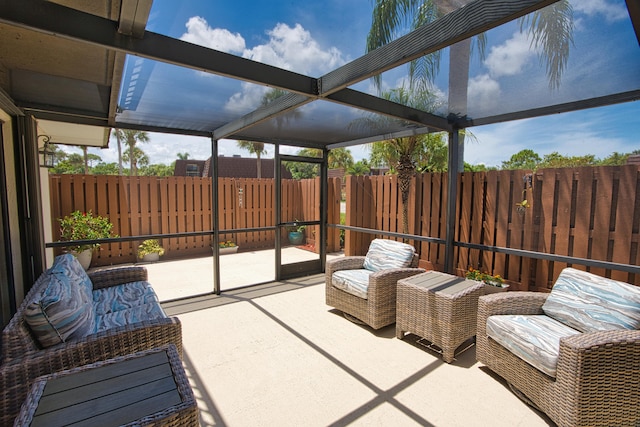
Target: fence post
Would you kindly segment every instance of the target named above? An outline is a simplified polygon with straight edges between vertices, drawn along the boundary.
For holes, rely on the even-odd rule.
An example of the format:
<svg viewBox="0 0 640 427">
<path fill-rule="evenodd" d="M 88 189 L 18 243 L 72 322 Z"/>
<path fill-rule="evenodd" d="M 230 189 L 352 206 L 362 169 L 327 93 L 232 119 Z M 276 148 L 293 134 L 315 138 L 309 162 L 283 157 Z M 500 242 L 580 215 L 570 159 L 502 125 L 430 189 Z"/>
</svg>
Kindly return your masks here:
<svg viewBox="0 0 640 427">
<path fill-rule="evenodd" d="M 453 268 L 454 247 L 453 245 L 455 232 L 456 216 L 458 164 L 459 146 L 458 148 L 459 138 L 459 130 L 455 130 L 449 134 L 448 169 L 448 188 L 447 205 L 445 247 L 445 262 L 444 271 L 448 273 L 453 273 Z"/>
</svg>

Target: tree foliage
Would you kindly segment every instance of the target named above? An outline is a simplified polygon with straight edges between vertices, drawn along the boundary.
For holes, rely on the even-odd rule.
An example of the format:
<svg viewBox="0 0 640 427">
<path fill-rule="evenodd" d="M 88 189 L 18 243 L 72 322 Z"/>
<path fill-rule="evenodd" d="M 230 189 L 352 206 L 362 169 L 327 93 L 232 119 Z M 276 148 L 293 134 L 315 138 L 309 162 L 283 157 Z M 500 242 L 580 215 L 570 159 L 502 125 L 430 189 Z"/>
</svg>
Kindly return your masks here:
<svg viewBox="0 0 640 427">
<path fill-rule="evenodd" d="M 582 167 L 587 166 L 618 166 L 626 164 L 628 158 L 632 153 L 621 153 L 615 152 L 603 159 L 598 159 L 594 154 L 588 154 L 580 156 L 566 156 L 556 151 L 545 155 L 541 157 L 531 149 L 525 149 L 511 156 L 510 161 L 502 161 L 502 169 L 523 169 L 534 170 L 548 168 Z"/>
<path fill-rule="evenodd" d="M 319 175 L 319 165 L 305 162 L 286 162 L 285 166 L 292 175 L 293 179 L 306 179 L 313 178 Z M 322 156 L 322 151 L 317 149 L 309 148 L 303 148 L 297 152 L 297 156 L 318 158 Z"/>
<path fill-rule="evenodd" d="M 148 142 L 150 139 L 147 132 L 128 129 L 115 129 L 118 142 L 122 141 L 128 147 L 122 154 L 122 159 L 130 163 L 130 175 L 134 176 L 138 174 L 138 165 L 143 166 L 149 164 L 149 159 L 142 149 L 137 146 L 138 143 Z"/>
<path fill-rule="evenodd" d="M 511 156 L 511 158 L 507 161 L 502 161 L 502 169 L 529 169 L 533 170 L 539 165 L 542 160 L 539 155 L 530 149 L 525 149 Z"/>
<path fill-rule="evenodd" d="M 348 175 L 362 176 L 370 174 L 370 168 L 369 164 L 365 158 L 353 164 L 345 170 L 345 174 Z"/>
<path fill-rule="evenodd" d="M 354 159 L 349 149 L 343 148 L 337 148 L 329 151 L 328 158 L 328 169 L 337 169 L 341 168 L 346 171 L 348 168 L 354 164 Z"/>
</svg>

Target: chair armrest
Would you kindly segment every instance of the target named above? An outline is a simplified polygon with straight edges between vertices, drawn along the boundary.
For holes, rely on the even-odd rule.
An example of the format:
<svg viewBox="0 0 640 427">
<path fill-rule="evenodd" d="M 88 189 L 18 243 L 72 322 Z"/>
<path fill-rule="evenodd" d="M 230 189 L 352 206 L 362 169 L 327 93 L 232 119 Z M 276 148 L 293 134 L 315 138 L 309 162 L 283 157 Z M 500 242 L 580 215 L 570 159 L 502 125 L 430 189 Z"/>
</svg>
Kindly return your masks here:
<svg viewBox="0 0 640 427">
<path fill-rule="evenodd" d="M 543 314 L 542 307 L 549 294 L 540 292 L 531 292 L 516 291 L 512 292 L 507 292 L 484 295 L 479 298 L 479 313 L 481 309 L 486 313 L 486 318 L 491 315 L 506 314 L 524 314 L 528 315 L 537 314 Z"/>
<path fill-rule="evenodd" d="M 576 404 L 599 411 L 596 406 L 604 410 L 617 407 L 623 403 L 627 408 L 637 408 L 640 403 L 640 395 L 638 391 L 638 377 L 631 372 L 637 372 L 640 362 L 640 330 L 612 330 L 578 334 L 573 336 L 561 339 L 557 368 L 556 381 L 564 391 L 569 389 L 571 396 L 567 397 Z"/>
<path fill-rule="evenodd" d="M 610 358 L 622 356 L 635 359 L 635 364 L 628 365 L 636 367 L 640 365 L 640 330 L 629 330 L 624 329 L 618 330 L 602 331 L 578 334 L 567 337 L 560 340 L 560 356 L 568 354 L 580 355 L 580 357 L 589 357 L 596 361 L 600 360 L 603 366 L 608 366 L 611 362 Z"/>
<path fill-rule="evenodd" d="M 126 283 L 141 281 L 148 281 L 148 276 L 147 269 L 142 266 L 132 266 L 128 267 L 108 268 L 107 269 L 94 271 L 88 273 L 89 277 L 92 282 L 94 290 L 97 289 L 120 285 Z"/>
<path fill-rule="evenodd" d="M 348 257 L 342 257 L 327 261 L 325 271 L 328 276 L 331 276 L 335 271 L 344 270 L 362 269 L 364 264 L 365 256 L 350 256 Z"/>
</svg>

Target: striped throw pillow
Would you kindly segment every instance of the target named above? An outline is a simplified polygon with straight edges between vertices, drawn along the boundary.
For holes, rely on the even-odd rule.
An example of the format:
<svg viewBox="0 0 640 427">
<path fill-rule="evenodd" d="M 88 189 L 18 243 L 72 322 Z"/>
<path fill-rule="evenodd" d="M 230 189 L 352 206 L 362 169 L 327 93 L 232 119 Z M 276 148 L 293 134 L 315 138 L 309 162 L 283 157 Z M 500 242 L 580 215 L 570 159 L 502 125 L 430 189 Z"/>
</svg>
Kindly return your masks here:
<svg viewBox="0 0 640 427">
<path fill-rule="evenodd" d="M 365 258 L 363 266 L 366 269 L 375 272 L 392 268 L 402 268 L 410 266 L 415 252 L 415 249 L 410 245 L 400 242 L 384 239 L 374 239 L 371 243 Z"/>
<path fill-rule="evenodd" d="M 49 272 L 43 273 L 48 275 L 48 285 L 39 298 L 30 303 L 25 309 L 25 320 L 42 347 L 48 347 L 59 343 L 82 338 L 91 333 L 95 327 L 95 316 L 92 301 L 87 295 L 85 287 L 80 283 L 76 276 Z"/>
<path fill-rule="evenodd" d="M 545 314 L 569 326 L 582 332 L 590 332 L 621 329 L 640 329 L 640 287 L 610 279 L 590 273 L 571 268 L 565 268 L 559 276 L 542 308 Z"/>
</svg>

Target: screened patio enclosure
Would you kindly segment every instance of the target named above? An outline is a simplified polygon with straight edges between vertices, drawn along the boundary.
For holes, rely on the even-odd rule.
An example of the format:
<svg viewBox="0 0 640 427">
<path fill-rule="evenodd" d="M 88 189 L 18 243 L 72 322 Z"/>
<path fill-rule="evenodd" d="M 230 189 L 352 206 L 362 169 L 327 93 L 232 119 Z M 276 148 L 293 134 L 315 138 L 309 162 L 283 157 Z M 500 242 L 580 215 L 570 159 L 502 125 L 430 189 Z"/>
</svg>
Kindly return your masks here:
<svg viewBox="0 0 640 427">
<path fill-rule="evenodd" d="M 329 150 L 399 137 L 446 131 L 449 136 L 449 172 L 447 237 L 443 243 L 449 255 L 454 249 L 455 182 L 464 146 L 460 130 L 476 126 L 635 101 L 640 97 L 640 7 L 633 0 L 611 0 L 606 5 L 616 13 L 616 35 L 607 34 L 597 25 L 581 26 L 568 59 L 553 59 L 561 62 L 562 75 L 554 77 L 543 63 L 528 67 L 525 72 L 511 72 L 505 63 L 494 69 L 468 55 L 481 39 L 487 53 L 505 41 L 505 36 L 519 32 L 522 20 L 530 22 L 550 13 L 562 2 L 547 0 L 445 2 L 433 20 L 413 31 L 402 31 L 385 45 L 352 60 L 346 60 L 321 75 L 313 76 L 292 66 L 286 69 L 181 40 L 182 24 L 179 20 L 179 2 L 158 2 L 135 0 L 82 2 L 78 1 L 2 0 L 0 6 L 1 108 L 15 120 L 16 131 L 27 143 L 19 158 L 24 166 L 18 183 L 27 206 L 40 206 L 37 177 L 40 128 L 56 122 L 47 131 L 53 141 L 64 141 L 77 125 L 101 129 L 84 144 L 104 145 L 110 128 L 134 129 L 211 138 L 212 156 L 216 157 L 219 139 L 259 141 L 275 145 L 321 149 L 321 178 L 326 178 L 326 158 Z M 435 54 L 439 57 L 433 83 L 437 97 L 426 110 L 385 99 L 371 85 L 371 77 L 406 77 L 406 63 Z M 37 275 L 44 265 L 44 234 L 41 220 L 25 224 L 26 246 L 13 249 L 33 261 L 30 275 Z M 320 243 L 328 230 L 321 203 L 320 213 L 309 225 L 320 225 Z M 636 266 L 609 266 L 640 274 Z M 267 93 L 276 93 L 271 103 L 260 102 Z M 279 229 L 289 224 L 278 217 L 273 227 Z M 323 270 L 324 251 L 313 268 Z M 170 23 L 160 29 L 158 14 Z M 370 21 L 370 16 L 353 16 L 354 20 Z M 211 233 L 223 232 L 214 221 Z M 528 46 L 538 53 L 542 47 Z M 27 275 L 25 284 L 35 279 Z M 212 180 L 217 181 L 215 166 Z"/>
</svg>

